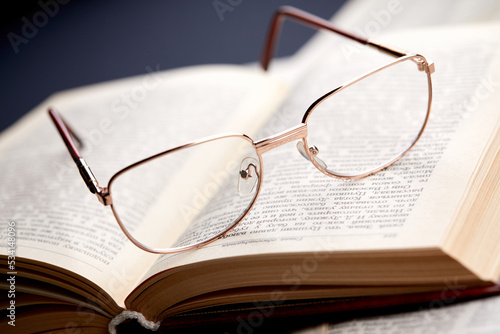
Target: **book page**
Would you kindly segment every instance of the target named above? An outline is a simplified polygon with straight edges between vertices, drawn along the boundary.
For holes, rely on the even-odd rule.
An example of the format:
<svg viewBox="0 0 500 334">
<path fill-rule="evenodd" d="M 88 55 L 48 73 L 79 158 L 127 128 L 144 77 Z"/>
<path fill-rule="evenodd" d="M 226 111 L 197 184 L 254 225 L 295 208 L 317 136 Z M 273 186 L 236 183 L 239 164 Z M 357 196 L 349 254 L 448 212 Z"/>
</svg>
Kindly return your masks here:
<svg viewBox="0 0 500 334">
<path fill-rule="evenodd" d="M 496 333 L 500 331 L 500 325 L 498 321 L 498 313 L 500 309 L 500 297 L 490 297 L 482 299 L 450 305 L 448 300 L 435 300 L 424 306 L 420 310 L 396 314 L 358 318 L 337 323 L 328 324 L 306 329 L 294 331 L 293 334 L 374 334 L 397 333 L 440 333 L 444 334 L 487 333 Z"/>
<path fill-rule="evenodd" d="M 87 189 L 46 111 L 49 106 L 56 108 L 85 143 L 82 154 L 103 187 L 115 172 L 129 164 L 151 155 L 198 138 L 223 132 L 245 132 L 251 134 L 267 119 L 285 92 L 284 86 L 270 79 L 261 71 L 234 66 L 214 66 L 188 68 L 163 72 L 156 68 L 146 67 L 150 74 L 77 89 L 57 94 L 45 101 L 21 122 L 2 134 L 0 144 L 0 163 L 2 172 L 0 176 L 0 209 L 2 222 L 15 222 L 18 268 L 26 258 L 67 269 L 90 280 L 106 291 L 120 304 L 157 256 L 141 250 L 131 243 L 120 229 L 109 208 L 103 207 Z M 0 254 L 7 254 L 7 224 L 1 224 Z"/>
<path fill-rule="evenodd" d="M 375 175 L 356 181 L 346 181 L 329 178 L 321 173 L 298 153 L 294 145 L 289 144 L 264 154 L 264 177 L 262 190 L 256 205 L 247 218 L 227 236 L 207 246 L 186 253 L 161 256 L 145 278 L 168 268 L 188 263 L 231 256 L 283 252 L 315 251 L 319 248 L 328 251 L 354 250 L 426 248 L 438 247 L 470 178 L 498 122 L 481 114 L 481 107 L 496 90 L 497 82 L 489 74 L 499 50 L 498 25 L 487 25 L 406 32 L 383 38 L 404 49 L 421 53 L 436 63 L 436 72 L 432 75 L 434 95 L 430 121 L 421 141 L 405 157 L 389 168 Z M 343 40 L 333 40 L 328 50 L 323 49 L 310 66 L 307 75 L 297 81 L 288 101 L 261 131 L 263 137 L 283 130 L 299 123 L 306 108 L 323 93 L 351 78 L 388 61 L 386 56 Z M 477 139 L 462 147 L 464 159 L 451 155 L 448 151 L 453 142 L 463 136 L 471 136 Z M 440 198 L 447 206 L 434 203 L 435 195 L 426 196 L 440 187 L 446 187 L 446 197 Z M 453 167 L 453 173 L 444 176 L 441 170 Z M 440 219 L 426 220 L 421 218 L 438 214 Z M 476 121 L 479 127 L 471 128 L 466 125 Z M 421 197 L 428 198 L 421 202 Z"/>
<path fill-rule="evenodd" d="M 407 0 L 373 0 L 368 2 L 364 0 L 350 0 L 334 15 L 333 20 L 338 25 L 358 32 L 370 38 L 374 38 L 382 32 L 421 27 L 434 27 L 446 25 L 451 25 L 475 23 L 484 23 L 488 21 L 500 21 L 500 4 L 494 0 L 479 0 L 472 2 L 465 0 L 443 0 L 438 2 L 430 0 L 422 0 L 418 2 Z"/>
</svg>

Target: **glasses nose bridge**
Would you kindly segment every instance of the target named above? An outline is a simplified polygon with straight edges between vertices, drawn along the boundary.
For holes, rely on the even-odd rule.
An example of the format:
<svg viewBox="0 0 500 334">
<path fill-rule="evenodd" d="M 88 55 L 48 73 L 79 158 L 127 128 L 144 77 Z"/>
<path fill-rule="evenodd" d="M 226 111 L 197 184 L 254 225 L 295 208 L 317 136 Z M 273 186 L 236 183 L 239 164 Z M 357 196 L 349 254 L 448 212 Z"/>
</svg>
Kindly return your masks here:
<svg viewBox="0 0 500 334">
<path fill-rule="evenodd" d="M 307 137 L 307 125 L 303 123 L 301 124 L 289 129 L 263 139 L 255 143 L 255 146 L 258 154 L 260 155 L 270 150 L 283 145 L 287 143 Z"/>
</svg>

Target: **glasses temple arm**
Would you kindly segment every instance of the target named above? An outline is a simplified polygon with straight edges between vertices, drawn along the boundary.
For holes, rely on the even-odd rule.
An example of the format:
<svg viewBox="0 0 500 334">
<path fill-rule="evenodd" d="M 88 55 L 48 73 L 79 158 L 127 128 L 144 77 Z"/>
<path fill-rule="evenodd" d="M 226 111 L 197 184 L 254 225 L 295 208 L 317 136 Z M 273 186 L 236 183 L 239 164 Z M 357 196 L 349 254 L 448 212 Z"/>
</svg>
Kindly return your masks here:
<svg viewBox="0 0 500 334">
<path fill-rule="evenodd" d="M 48 113 L 62 138 L 70 154 L 75 161 L 83 158 L 79 152 L 78 147 L 82 147 L 82 143 L 79 138 L 71 128 L 55 110 L 49 107 Z"/>
<path fill-rule="evenodd" d="M 63 140 L 85 183 L 91 193 L 96 194 L 101 202 L 106 205 L 110 204 L 107 189 L 100 187 L 98 182 L 95 177 L 90 168 L 85 161 L 77 148 L 82 146 L 82 142 L 71 128 L 67 124 L 59 114 L 53 109 L 49 107 L 48 112 L 51 118 Z"/>
<path fill-rule="evenodd" d="M 406 52 L 372 42 L 365 38 L 345 31 L 333 25 L 329 21 L 293 7 L 287 6 L 282 6 L 277 10 L 272 19 L 263 51 L 260 62 L 263 69 L 266 70 L 274 53 L 274 51 L 279 35 L 282 22 L 287 18 L 301 24 L 317 29 L 325 29 L 343 36 L 359 43 L 375 48 L 380 51 L 395 57 L 400 57 L 406 55 Z"/>
</svg>

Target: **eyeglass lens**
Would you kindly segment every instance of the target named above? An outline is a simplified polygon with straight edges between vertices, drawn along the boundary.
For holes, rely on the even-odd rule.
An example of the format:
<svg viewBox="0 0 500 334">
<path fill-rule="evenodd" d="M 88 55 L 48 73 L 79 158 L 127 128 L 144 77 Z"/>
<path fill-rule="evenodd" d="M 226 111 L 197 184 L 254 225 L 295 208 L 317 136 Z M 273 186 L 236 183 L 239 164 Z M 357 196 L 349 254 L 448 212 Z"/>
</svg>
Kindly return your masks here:
<svg viewBox="0 0 500 334">
<path fill-rule="evenodd" d="M 429 99 L 429 91 L 427 73 L 418 70 L 418 65 L 409 58 L 341 89 L 323 100 L 311 113 L 307 120 L 308 133 L 307 145 L 318 165 L 330 173 L 350 176 L 359 175 L 373 170 L 391 161 L 411 146 L 421 132 L 426 119 Z M 304 155 L 305 147 L 299 147 L 299 151 Z"/>
<path fill-rule="evenodd" d="M 163 250 L 197 245 L 221 234 L 238 221 L 249 209 L 257 196 L 260 179 L 260 165 L 259 158 L 251 142 L 240 136 L 230 136 L 206 142 L 158 157 L 118 175 L 110 184 L 110 190 L 113 200 L 113 209 L 122 224 L 135 240 L 149 247 Z"/>
</svg>

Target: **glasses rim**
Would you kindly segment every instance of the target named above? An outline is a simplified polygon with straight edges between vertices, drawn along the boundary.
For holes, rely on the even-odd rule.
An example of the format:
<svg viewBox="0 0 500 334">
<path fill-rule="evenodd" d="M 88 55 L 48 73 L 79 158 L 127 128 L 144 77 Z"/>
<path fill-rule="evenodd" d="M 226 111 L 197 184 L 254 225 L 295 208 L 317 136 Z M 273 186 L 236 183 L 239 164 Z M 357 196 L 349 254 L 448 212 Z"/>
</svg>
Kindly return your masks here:
<svg viewBox="0 0 500 334">
<path fill-rule="evenodd" d="M 231 138 L 240 138 L 250 143 L 258 158 L 259 168 L 256 172 L 257 174 L 257 181 L 255 194 L 244 212 L 227 227 L 221 232 L 205 240 L 185 246 L 166 248 L 151 247 L 141 242 L 130 233 L 121 219 L 112 200 L 111 201 L 110 207 L 114 216 L 117 221 L 120 228 L 130 241 L 135 245 L 141 249 L 152 253 L 161 254 L 168 254 L 181 252 L 202 247 L 216 240 L 229 232 L 237 226 L 250 212 L 254 206 L 261 191 L 263 176 L 263 161 L 262 156 L 257 149 L 255 142 L 248 135 L 237 133 L 228 133 L 202 138 L 167 150 L 146 158 L 127 166 L 116 173 L 110 179 L 107 187 L 111 200 L 112 198 L 112 187 L 113 183 L 117 178 L 125 173 L 149 162 L 174 153 L 197 146 L 222 139 Z"/>
<path fill-rule="evenodd" d="M 308 119 L 313 113 L 317 106 L 327 99 L 337 94 L 360 81 L 393 66 L 406 61 L 414 61 L 419 71 L 426 73 L 428 92 L 428 97 L 427 108 L 423 122 L 417 134 L 411 143 L 403 149 L 391 159 L 373 168 L 363 172 L 352 174 L 348 174 L 336 172 L 332 172 L 320 165 L 310 149 L 304 150 L 309 159 L 316 168 L 327 176 L 343 179 L 360 179 L 371 175 L 377 173 L 395 163 L 408 153 L 416 144 L 423 134 L 428 123 L 430 116 L 432 101 L 432 88 L 431 71 L 424 69 L 429 64 L 425 57 L 419 54 L 409 54 L 398 58 L 393 61 L 358 76 L 348 81 L 323 95 L 311 104 L 306 111 L 302 119 L 302 123 L 307 124 Z M 309 148 L 307 138 L 304 138 L 304 148 Z"/>
<path fill-rule="evenodd" d="M 401 50 L 374 42 L 341 29 L 333 25 L 328 21 L 293 7 L 283 6 L 278 9 L 272 18 L 260 61 L 262 69 L 267 70 L 275 48 L 282 23 L 286 19 L 317 29 L 324 29 L 335 33 L 384 53 L 397 59 L 390 63 L 345 83 L 316 100 L 306 111 L 300 124 L 294 127 L 256 142 L 244 134 L 224 134 L 194 141 L 165 151 L 139 161 L 124 168 L 112 176 L 108 183 L 108 187 L 101 187 L 92 171 L 78 150 L 82 146 L 82 142 L 71 128 L 58 113 L 51 106 L 48 110 L 49 115 L 67 148 L 90 192 L 96 195 L 99 201 L 106 206 L 110 206 L 113 213 L 120 227 L 127 237 L 138 247 L 148 252 L 166 254 L 175 253 L 204 246 L 216 240 L 223 235 L 228 233 L 246 217 L 253 207 L 260 193 L 263 179 L 263 163 L 262 154 L 269 150 L 295 140 L 302 140 L 302 145 L 307 148 L 307 120 L 317 104 L 326 98 L 369 76 L 409 58 L 417 57 L 423 61 L 417 63 L 419 70 L 427 72 L 429 95 L 428 106 L 425 121 L 417 137 L 403 152 L 394 159 L 379 167 L 369 172 L 354 176 L 328 172 L 317 163 L 309 149 L 305 150 L 306 155 L 316 168 L 328 176 L 345 179 L 360 178 L 373 174 L 389 166 L 406 154 L 416 143 L 421 136 L 428 122 L 432 99 L 432 92 L 431 75 L 434 71 L 434 64 L 426 60 L 423 56 Z M 228 137 L 235 136 L 244 138 L 252 143 L 259 159 L 260 172 L 257 191 L 251 204 L 241 216 L 235 222 L 222 232 L 205 241 L 191 245 L 168 249 L 159 249 L 150 247 L 137 241 L 127 230 L 116 213 L 109 188 L 113 181 L 124 172 L 161 156 L 210 141 Z"/>
</svg>

